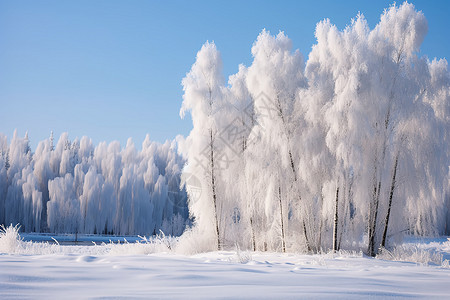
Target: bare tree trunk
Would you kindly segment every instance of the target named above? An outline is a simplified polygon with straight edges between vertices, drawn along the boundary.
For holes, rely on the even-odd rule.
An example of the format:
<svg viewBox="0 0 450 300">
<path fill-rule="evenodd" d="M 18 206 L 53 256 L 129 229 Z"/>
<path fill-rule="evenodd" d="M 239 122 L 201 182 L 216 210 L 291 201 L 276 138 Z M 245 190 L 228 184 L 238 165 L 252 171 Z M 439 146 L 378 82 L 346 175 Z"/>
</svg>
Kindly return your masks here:
<svg viewBox="0 0 450 300">
<path fill-rule="evenodd" d="M 289 148 L 288 153 L 289 155 L 291 168 L 294 176 L 294 182 L 298 181 L 297 180 L 297 176 L 295 168 L 295 165 L 293 160 L 293 156 L 291 151 Z"/>
<path fill-rule="evenodd" d="M 282 242 L 282 252 L 286 252 L 285 236 L 284 225 L 283 210 L 282 205 L 281 190 L 281 186 L 279 184 L 279 195 L 280 213 L 281 228 Z"/>
<path fill-rule="evenodd" d="M 372 247 L 371 241 L 372 243 L 373 229 L 374 207 L 376 198 L 377 190 L 376 180 L 375 177 L 377 175 L 374 175 L 373 188 L 372 198 L 369 204 L 369 211 L 368 230 L 368 248 L 367 252 L 370 256 L 371 255 L 373 246 Z M 376 174 L 376 169 L 375 172 Z"/>
<path fill-rule="evenodd" d="M 337 242 L 338 236 L 337 238 L 338 232 L 338 215 L 339 205 L 338 207 L 339 199 L 339 188 L 338 186 L 336 190 L 335 209 L 334 222 L 333 241 L 333 251 L 337 251 L 338 249 Z"/>
<path fill-rule="evenodd" d="M 253 226 L 253 220 L 251 216 L 250 219 L 250 223 L 251 229 L 252 241 L 253 251 L 256 251 L 256 241 L 255 234 Z"/>
<path fill-rule="evenodd" d="M 342 240 L 343 235 L 344 237 L 345 228 L 347 220 L 351 221 L 351 218 L 350 208 L 350 204 L 352 200 L 352 192 L 353 180 L 353 176 L 351 175 L 349 180 L 346 180 L 346 186 L 344 190 L 344 215 L 343 214 L 344 221 L 341 220 L 341 233 L 339 237 L 338 245 L 338 249 L 340 249 Z M 346 226 L 350 226 L 351 222 L 350 223 L 349 225 Z M 347 181 L 348 183 L 348 188 L 347 185 Z M 346 193 L 347 197 L 345 197 Z"/>
<path fill-rule="evenodd" d="M 399 154 L 397 153 L 395 160 L 394 167 L 391 184 L 390 193 L 389 198 L 388 209 L 385 221 L 385 225 L 383 233 L 381 247 L 385 248 L 386 243 L 386 239 L 390 215 L 392 204 L 393 196 L 396 184 L 396 175 L 398 164 Z"/>
<path fill-rule="evenodd" d="M 323 218 L 320 218 L 319 232 L 318 235 L 319 235 L 315 251 L 318 252 L 319 252 L 321 248 L 322 236 L 323 222 Z"/>
<path fill-rule="evenodd" d="M 323 224 L 324 222 L 322 216 L 321 218 L 321 214 L 317 214 L 319 215 L 319 223 L 318 238 L 315 247 L 314 251 L 316 252 L 320 251 L 321 247 L 322 237 Z M 323 207 L 323 195 L 321 192 L 320 201 L 320 212 L 322 211 Z M 322 188 L 321 189 L 322 191 Z"/>
<path fill-rule="evenodd" d="M 306 222 L 305 224 L 304 218 L 302 223 L 303 227 L 303 231 L 305 236 L 307 249 L 309 253 L 311 250 L 311 246 L 309 241 L 306 227 Z"/>
<path fill-rule="evenodd" d="M 210 129 L 210 148 L 211 168 L 211 174 L 212 194 L 214 208 L 214 212 L 215 226 L 217 238 L 217 249 L 220 250 L 222 249 L 220 241 L 219 229 L 217 211 L 217 199 L 215 182 L 214 167 L 214 155 L 213 142 L 213 138 L 212 129 Z"/>
<path fill-rule="evenodd" d="M 371 212 L 371 216 L 374 216 L 371 218 L 371 222 L 369 230 L 369 241 L 368 254 L 373 257 L 375 257 L 376 253 L 375 244 L 376 231 L 377 219 L 379 200 L 381 185 L 381 181 L 378 182 L 378 186 L 374 191 L 375 197 L 373 207 L 372 205 L 373 210 Z"/>
</svg>

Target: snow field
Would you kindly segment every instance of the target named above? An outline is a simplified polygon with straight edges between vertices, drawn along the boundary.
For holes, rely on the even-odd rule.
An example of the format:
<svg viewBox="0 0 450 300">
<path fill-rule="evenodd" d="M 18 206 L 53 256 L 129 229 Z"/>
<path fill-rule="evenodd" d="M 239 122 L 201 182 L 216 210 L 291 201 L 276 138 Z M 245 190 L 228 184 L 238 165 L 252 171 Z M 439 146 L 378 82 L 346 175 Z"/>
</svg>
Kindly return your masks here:
<svg viewBox="0 0 450 300">
<path fill-rule="evenodd" d="M 23 241 L 18 234 L 18 227 L 9 226 L 0 233 L 0 299 L 42 299 L 47 298 L 62 299 L 132 298 L 153 299 L 243 299 L 297 299 L 301 298 L 316 299 L 407 298 L 445 299 L 450 293 L 450 270 L 448 262 L 450 255 L 450 239 L 411 239 L 390 252 L 385 251 L 379 258 L 370 258 L 359 252 L 349 252 L 325 253 L 312 255 L 291 253 L 255 252 L 241 251 L 237 246 L 236 251 L 220 251 L 187 255 L 177 253 L 177 240 L 163 236 L 124 244 L 104 243 L 91 246 L 65 246 L 43 242 Z M 417 262 L 397 261 L 409 259 Z"/>
<path fill-rule="evenodd" d="M 317 298 L 350 299 L 373 298 L 398 298 L 411 297 L 444 299 L 450 292 L 450 268 L 423 266 L 408 262 L 394 262 L 364 257 L 360 255 L 310 255 L 267 253 L 251 253 L 251 260 L 243 264 L 238 261 L 235 252 L 222 251 L 188 256 L 164 253 L 145 255 L 94 255 L 72 254 L 44 255 L 0 255 L 0 299 L 23 299 L 62 298 L 69 299 L 105 298 L 186 299 L 209 299 L 213 298 L 226 299 L 282 299 Z"/>
</svg>

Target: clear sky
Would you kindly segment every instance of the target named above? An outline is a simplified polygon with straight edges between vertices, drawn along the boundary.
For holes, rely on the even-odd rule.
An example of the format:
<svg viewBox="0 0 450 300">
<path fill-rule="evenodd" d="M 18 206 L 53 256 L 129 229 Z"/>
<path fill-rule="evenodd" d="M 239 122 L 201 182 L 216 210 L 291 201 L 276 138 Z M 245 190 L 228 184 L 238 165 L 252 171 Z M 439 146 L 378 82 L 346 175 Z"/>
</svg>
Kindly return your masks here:
<svg viewBox="0 0 450 300">
<path fill-rule="evenodd" d="M 177 134 L 188 135 L 192 127 L 191 119 L 180 120 L 179 112 L 183 96 L 181 81 L 195 60 L 195 55 L 205 41 L 214 41 L 221 52 L 226 76 L 237 72 L 239 63 L 251 64 L 251 45 L 264 27 L 274 33 L 282 30 L 293 40 L 293 44 L 306 58 L 315 42 L 314 31 L 316 23 L 327 17 L 342 30 L 360 12 L 364 14 L 371 28 L 375 26 L 383 9 L 389 7 L 392 1 L 321 1 L 114 1 L 110 0 L 80 1 L 0 1 L 0 132 L 11 138 L 15 128 L 22 137 L 28 130 L 33 150 L 39 141 L 48 137 L 52 129 L 57 139 L 62 132 L 68 132 L 71 139 L 85 135 L 91 137 L 94 142 L 119 140 L 123 147 L 130 136 L 139 148 L 147 132 L 153 140 L 163 142 L 167 139 L 173 139 Z M 418 10 L 422 10 L 428 20 L 429 30 L 420 52 L 431 58 L 450 58 L 450 1 L 417 0 L 412 2 Z"/>
</svg>

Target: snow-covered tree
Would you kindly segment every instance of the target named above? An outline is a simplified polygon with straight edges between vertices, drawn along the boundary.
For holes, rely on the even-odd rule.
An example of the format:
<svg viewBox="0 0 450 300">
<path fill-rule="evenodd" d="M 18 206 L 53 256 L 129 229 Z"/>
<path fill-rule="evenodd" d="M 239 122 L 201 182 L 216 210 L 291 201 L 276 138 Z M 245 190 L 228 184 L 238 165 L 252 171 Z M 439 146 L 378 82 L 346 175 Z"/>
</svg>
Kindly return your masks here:
<svg viewBox="0 0 450 300">
<path fill-rule="evenodd" d="M 446 230 L 449 201 L 449 76 L 446 60 L 429 60 L 419 56 L 419 49 L 427 31 L 426 18 L 407 2 L 387 8 L 374 29 L 370 29 L 363 15 L 359 14 L 344 30 L 340 30 L 327 19 L 317 24 L 316 41 L 304 67 L 300 53 L 291 51 L 291 41 L 281 32 L 276 37 L 263 30 L 252 47 L 253 63 L 248 68 L 241 66 L 238 73 L 230 77 L 229 86 L 223 88 L 216 58 L 217 49 L 207 53 L 208 43 L 202 48 L 191 71 L 184 80 L 185 94 L 183 108 L 193 111 L 194 129 L 187 141 L 190 162 L 185 170 L 205 179 L 202 183 L 209 188 L 211 179 L 216 182 L 216 196 L 205 195 L 203 204 L 189 207 L 194 216 L 209 215 L 196 225 L 201 228 L 214 228 L 218 221 L 226 220 L 215 234 L 226 236 L 235 242 L 253 249 L 300 249 L 311 250 L 367 247 L 367 254 L 374 255 L 402 232 L 421 234 L 435 234 Z M 211 177 L 212 169 L 192 168 L 191 161 L 201 154 L 201 148 L 217 142 L 205 134 L 213 123 L 217 131 L 230 128 L 241 135 L 230 148 L 239 150 L 234 157 L 238 164 L 231 163 L 217 178 Z M 208 83 L 210 78 L 215 78 L 216 106 L 208 111 Z M 217 77 L 208 77 L 200 66 L 215 70 Z M 227 154 L 227 149 L 214 144 L 211 148 Z M 247 112 L 246 118 L 238 117 L 241 111 Z M 239 125 L 234 124 L 236 118 L 241 121 Z M 240 103 L 249 109 L 241 109 Z"/>
<path fill-rule="evenodd" d="M 188 151 L 187 162 L 184 172 L 194 174 L 200 181 L 202 190 L 199 196 L 190 193 L 189 201 L 190 213 L 199 228 L 207 238 L 215 236 L 216 249 L 221 249 L 222 245 L 219 220 L 219 197 L 217 187 L 220 176 L 219 171 L 223 157 L 219 147 L 218 134 L 221 130 L 216 122 L 223 100 L 223 88 L 222 63 L 220 55 L 214 43 L 206 42 L 198 53 L 196 61 L 182 82 L 184 91 L 182 108 L 179 114 L 183 117 L 186 111 L 190 111 L 193 122 L 193 128 L 187 139 L 190 146 Z"/>
</svg>

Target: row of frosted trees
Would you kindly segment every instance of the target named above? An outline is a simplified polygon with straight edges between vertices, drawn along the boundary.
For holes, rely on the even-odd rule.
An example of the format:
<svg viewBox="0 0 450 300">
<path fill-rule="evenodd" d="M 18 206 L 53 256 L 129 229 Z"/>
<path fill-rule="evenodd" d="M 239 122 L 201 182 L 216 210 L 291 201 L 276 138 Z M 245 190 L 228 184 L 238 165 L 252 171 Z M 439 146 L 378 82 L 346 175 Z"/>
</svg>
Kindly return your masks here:
<svg viewBox="0 0 450 300">
<path fill-rule="evenodd" d="M 317 24 L 315 35 L 317 40 L 305 64 L 299 51 L 292 52 L 292 43 L 282 31 L 274 37 L 264 29 L 252 46 L 253 63 L 248 67 L 239 65 L 239 71 L 225 82 L 220 55 L 214 43 L 203 44 L 190 71 L 183 80 L 184 95 L 181 116 L 188 110 L 192 115 L 193 129 L 186 140 L 187 165 L 184 170 L 189 201 L 190 212 L 196 224 L 186 236 L 197 239 L 197 250 L 212 250 L 236 246 L 253 250 L 298 251 L 312 251 L 348 249 L 362 249 L 372 256 L 405 233 L 424 235 L 450 233 L 449 209 L 449 148 L 450 77 L 445 59 L 431 61 L 419 54 L 419 48 L 427 32 L 427 19 L 410 4 L 387 8 L 374 29 L 370 30 L 364 17 L 361 13 L 343 30 L 339 30 L 327 19 Z"/>
<path fill-rule="evenodd" d="M 128 140 L 126 147 L 122 149 L 118 141 L 107 144 L 103 142 L 95 147 L 87 136 L 70 142 L 66 133 L 62 134 L 58 142 L 54 146 L 53 133 L 49 139 L 39 142 L 36 151 L 32 153 L 27 135 L 23 138 L 18 137 L 16 131 L 9 145 L 6 136 L 0 134 L 0 224 L 21 224 L 21 229 L 28 232 L 95 233 L 122 234 L 155 234 L 162 230 L 167 234 L 178 235 L 184 231 L 188 217 L 188 212 L 185 191 L 180 191 L 180 173 L 184 163 L 183 158 L 177 154 L 176 144 L 167 142 L 163 144 L 151 142 L 148 135 L 142 145 L 142 150 L 138 151 L 132 141 Z"/>
</svg>

